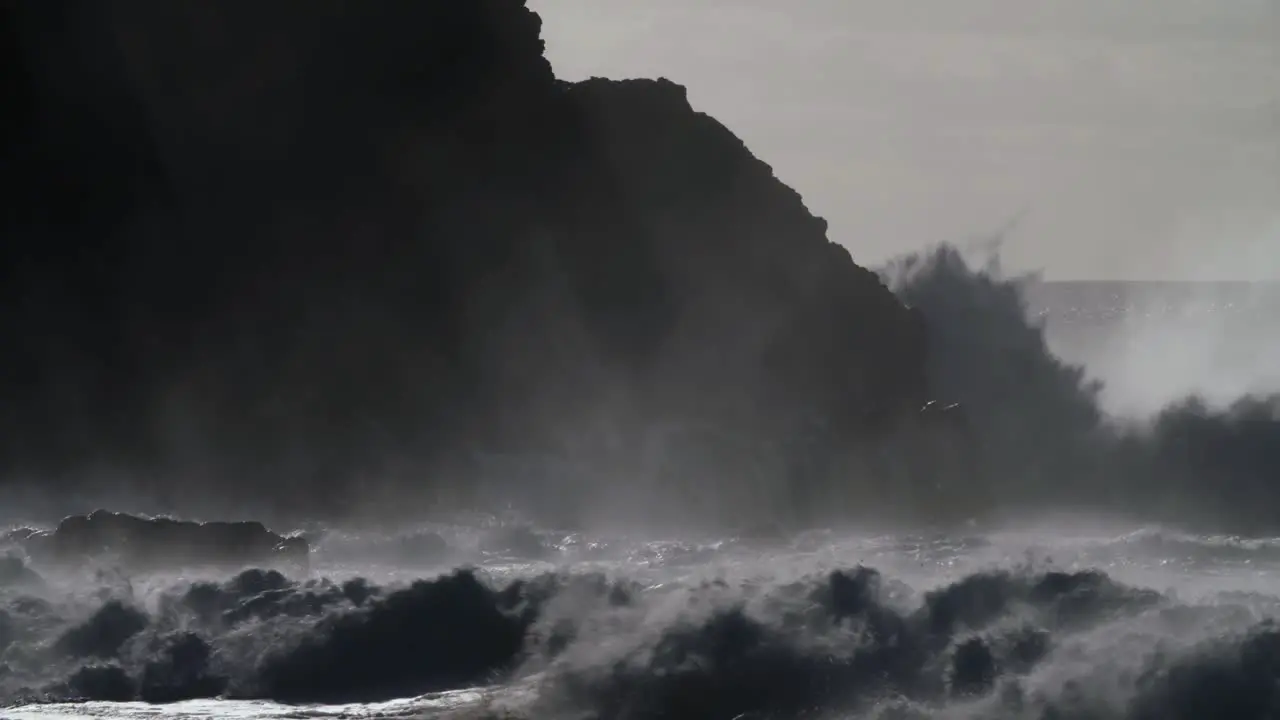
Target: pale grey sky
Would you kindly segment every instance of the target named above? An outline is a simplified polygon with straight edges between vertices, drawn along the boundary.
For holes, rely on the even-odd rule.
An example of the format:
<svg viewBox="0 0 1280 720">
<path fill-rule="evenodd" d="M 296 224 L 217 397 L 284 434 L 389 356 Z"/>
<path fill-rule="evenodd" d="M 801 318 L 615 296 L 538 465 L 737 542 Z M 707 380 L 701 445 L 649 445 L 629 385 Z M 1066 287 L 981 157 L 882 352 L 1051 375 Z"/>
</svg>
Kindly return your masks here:
<svg viewBox="0 0 1280 720">
<path fill-rule="evenodd" d="M 995 229 L 1023 210 L 1027 212 L 1005 252 L 1007 264 L 1061 278 L 1280 278 L 1280 0 L 529 0 L 543 18 L 549 56 L 561 78 L 666 76 L 689 87 L 691 102 L 728 125 L 831 225 L 831 235 L 866 265 L 939 240 L 959 241 Z"/>
</svg>

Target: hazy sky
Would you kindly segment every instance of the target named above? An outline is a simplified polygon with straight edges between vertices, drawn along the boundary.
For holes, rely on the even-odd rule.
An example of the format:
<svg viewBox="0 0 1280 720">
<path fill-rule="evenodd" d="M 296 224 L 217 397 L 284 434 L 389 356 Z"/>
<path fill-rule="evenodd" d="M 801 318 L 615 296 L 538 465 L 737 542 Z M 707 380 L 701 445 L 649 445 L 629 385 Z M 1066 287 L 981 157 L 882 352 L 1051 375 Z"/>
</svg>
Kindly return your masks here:
<svg viewBox="0 0 1280 720">
<path fill-rule="evenodd" d="M 847 245 L 861 263 L 874 264 L 902 251 L 941 240 L 959 241 L 995 229 L 1023 210 L 1027 211 L 1005 253 L 1007 264 L 1061 278 L 1280 277 L 1280 0 L 529 0 L 542 16 L 549 55 L 561 78 L 666 76 L 688 86 L 694 106 L 724 121 L 831 225 L 831 237 Z"/>
</svg>

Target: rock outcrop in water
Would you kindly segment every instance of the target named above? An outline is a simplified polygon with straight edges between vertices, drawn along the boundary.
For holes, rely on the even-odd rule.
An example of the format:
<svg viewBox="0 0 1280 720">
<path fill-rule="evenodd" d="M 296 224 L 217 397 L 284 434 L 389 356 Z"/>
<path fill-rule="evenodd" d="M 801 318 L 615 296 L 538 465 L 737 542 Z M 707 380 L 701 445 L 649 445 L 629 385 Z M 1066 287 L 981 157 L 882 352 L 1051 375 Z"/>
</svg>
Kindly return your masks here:
<svg viewBox="0 0 1280 720">
<path fill-rule="evenodd" d="M 10 193 L 3 217 L 1 333 L 23 351 L 6 354 L 0 453 L 4 483 L 35 477 L 91 493 L 87 470 L 102 471 L 121 492 L 156 498 L 157 509 L 253 500 L 284 514 L 349 514 L 359 501 L 411 509 L 414 496 L 443 502 L 465 485 L 472 451 L 558 454 L 588 461 L 612 478 L 659 455 L 636 440 L 657 423 L 710 425 L 750 446 L 814 432 L 845 442 L 883 431 L 891 417 L 926 400 L 924 326 L 876 278 L 826 237 L 826 225 L 725 127 L 691 107 L 683 87 L 664 80 L 559 82 L 544 57 L 538 16 L 516 0 L 176 4 L 149 0 L 104 4 L 71 0 L 2 6 L 3 173 Z M 656 495 L 638 476 L 625 478 L 637 499 Z M 781 488 L 799 472 L 785 463 L 769 484 Z"/>
<path fill-rule="evenodd" d="M 63 519 L 54 530 L 10 532 L 9 539 L 18 543 L 35 562 L 64 566 L 85 566 L 104 561 L 113 563 L 128 571 L 173 570 L 195 567 L 223 568 L 276 567 L 305 572 L 309 564 L 309 545 L 304 538 L 278 535 L 256 521 L 223 522 L 215 521 L 201 523 L 161 517 L 147 518 L 121 513 L 98 510 L 86 515 L 74 515 Z"/>
</svg>

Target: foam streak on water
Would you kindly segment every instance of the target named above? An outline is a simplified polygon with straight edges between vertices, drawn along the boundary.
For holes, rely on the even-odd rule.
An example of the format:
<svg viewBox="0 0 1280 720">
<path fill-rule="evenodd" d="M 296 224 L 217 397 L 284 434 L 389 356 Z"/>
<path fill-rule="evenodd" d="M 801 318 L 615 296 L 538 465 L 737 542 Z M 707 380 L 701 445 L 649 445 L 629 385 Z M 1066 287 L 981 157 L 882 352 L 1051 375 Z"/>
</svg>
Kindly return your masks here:
<svg viewBox="0 0 1280 720">
<path fill-rule="evenodd" d="M 393 717 L 668 718 L 1049 718 L 1273 718 L 1280 671 L 1280 632 L 1268 623 L 1280 610 L 1280 542 L 1192 536 L 1152 529 L 1112 533 L 1010 532 L 968 536 L 809 534 L 768 540 L 692 542 L 511 533 L 497 545 L 465 529 L 434 529 L 449 549 L 413 568 L 407 549 L 425 541 L 332 534 L 319 544 L 315 577 L 296 582 L 257 570 L 231 578 L 72 578 L 46 572 L 43 582 L 7 586 L 1 634 L 6 718 L 370 718 Z M 355 580 L 353 570 L 362 557 L 369 580 Z M 119 702 L 131 694 L 167 703 Z M 455 562 L 473 565 L 476 572 L 446 570 Z"/>
<path fill-rule="evenodd" d="M 163 705 L 140 703 L 89 702 L 73 704 L 30 705 L 6 710 L 3 716 L 12 720 L 37 720 L 47 718 L 163 718 L 167 720 L 204 720 L 246 718 L 256 720 L 309 718 L 353 720 L 360 718 L 399 718 L 430 716 L 477 705 L 484 695 L 478 691 L 463 690 L 378 703 L 323 705 L 286 705 L 263 701 L 216 700 L 195 700 Z"/>
</svg>

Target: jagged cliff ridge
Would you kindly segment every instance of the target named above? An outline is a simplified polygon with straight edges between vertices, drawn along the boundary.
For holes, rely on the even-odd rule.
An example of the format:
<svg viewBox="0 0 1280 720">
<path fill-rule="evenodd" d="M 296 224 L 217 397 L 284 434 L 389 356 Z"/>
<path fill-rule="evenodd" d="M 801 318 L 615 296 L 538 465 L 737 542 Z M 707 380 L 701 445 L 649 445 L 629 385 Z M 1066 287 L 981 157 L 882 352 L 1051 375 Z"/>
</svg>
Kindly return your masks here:
<svg viewBox="0 0 1280 720">
<path fill-rule="evenodd" d="M 185 3 L 144 0 L 103 3 L 69 0 L 3 4 L 5 124 L 4 335 L 18 351 L 4 354 L 3 481 L 68 484 L 128 478 L 161 506 L 217 497 L 334 514 L 381 490 L 400 498 L 458 487 L 477 453 L 542 453 L 585 460 L 616 473 L 652 456 L 654 428 L 710 428 L 737 438 L 782 440 L 817 424 L 827 438 L 866 438 L 899 410 L 925 399 L 922 327 L 876 278 L 825 236 L 825 224 L 724 126 L 691 108 L 682 87 L 664 80 L 560 82 L 544 57 L 538 16 L 516 0 L 446 3 L 340 1 Z"/>
</svg>

